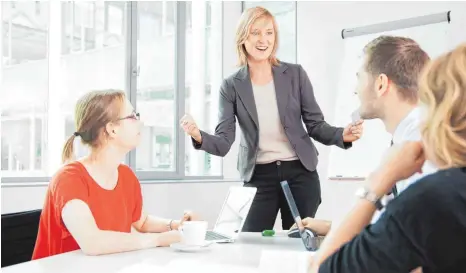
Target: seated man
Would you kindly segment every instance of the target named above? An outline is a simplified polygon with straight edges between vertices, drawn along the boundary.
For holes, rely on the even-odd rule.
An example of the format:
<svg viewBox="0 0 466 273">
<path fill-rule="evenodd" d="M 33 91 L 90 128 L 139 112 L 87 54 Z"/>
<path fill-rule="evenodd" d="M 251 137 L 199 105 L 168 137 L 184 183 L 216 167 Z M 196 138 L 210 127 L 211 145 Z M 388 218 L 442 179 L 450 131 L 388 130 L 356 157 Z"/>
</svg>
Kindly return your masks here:
<svg viewBox="0 0 466 273">
<path fill-rule="evenodd" d="M 381 164 L 368 177 L 364 187 L 357 195 L 359 199 L 343 221 L 329 232 L 319 249 L 313 257 L 310 268 L 312 273 L 365 272 L 410 272 L 421 267 L 423 272 L 464 272 L 466 267 L 466 187 L 466 101 L 466 43 L 438 58 L 428 65 L 420 80 L 420 99 L 427 109 L 423 112 L 422 141 L 413 141 L 395 145 Z M 396 182 L 420 172 L 426 159 L 433 162 L 439 171 L 423 177 L 404 191 L 401 195 L 388 204 L 380 219 L 374 224 L 369 224 L 377 207 L 378 200 L 390 190 Z"/>
<path fill-rule="evenodd" d="M 420 47 L 416 42 L 409 38 L 390 36 L 380 36 L 367 44 L 364 49 L 364 62 L 357 76 L 358 80 L 357 91 L 361 106 L 359 111 L 362 119 L 381 119 L 387 130 L 392 136 L 394 145 L 409 140 L 417 141 L 421 139 L 420 125 L 421 121 L 420 116 L 421 112 L 418 106 L 419 97 L 417 84 L 420 73 L 429 60 L 429 56 Z M 414 174 L 410 177 L 397 183 L 394 187 L 398 194 L 421 177 L 436 171 L 431 162 L 426 162 L 423 167 L 423 172 Z M 329 221 L 307 218 L 303 220 L 304 225 L 320 235 L 325 235 L 329 232 L 331 223 Z M 368 75 L 382 71 L 382 68 L 387 71 L 388 76 L 377 85 L 369 83 Z M 386 204 L 394 195 L 384 197 L 381 201 Z M 373 218 L 374 223 L 377 219 L 380 213 L 376 213 Z M 397 70 L 401 73 L 391 73 Z"/>
</svg>

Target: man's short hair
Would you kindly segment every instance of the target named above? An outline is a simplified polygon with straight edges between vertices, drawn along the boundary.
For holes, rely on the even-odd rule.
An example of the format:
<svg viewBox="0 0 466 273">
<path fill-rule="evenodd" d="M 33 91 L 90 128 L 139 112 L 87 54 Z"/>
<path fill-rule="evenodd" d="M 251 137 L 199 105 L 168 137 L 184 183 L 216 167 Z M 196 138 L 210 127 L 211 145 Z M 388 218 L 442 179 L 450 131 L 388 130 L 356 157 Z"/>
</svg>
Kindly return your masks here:
<svg viewBox="0 0 466 273">
<path fill-rule="evenodd" d="M 404 37 L 383 35 L 369 42 L 364 48 L 364 52 L 366 56 L 366 71 L 375 76 L 383 73 L 396 85 L 402 98 L 413 103 L 418 101 L 418 79 L 423 69 L 430 59 L 427 53 L 412 39 Z"/>
</svg>

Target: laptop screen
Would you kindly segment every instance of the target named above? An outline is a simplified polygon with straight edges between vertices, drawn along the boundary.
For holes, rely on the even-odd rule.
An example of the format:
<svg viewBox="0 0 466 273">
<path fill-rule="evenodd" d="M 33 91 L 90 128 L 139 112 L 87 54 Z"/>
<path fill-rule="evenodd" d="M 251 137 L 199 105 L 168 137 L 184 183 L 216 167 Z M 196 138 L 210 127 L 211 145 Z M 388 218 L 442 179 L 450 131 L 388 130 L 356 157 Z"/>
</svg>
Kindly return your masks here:
<svg viewBox="0 0 466 273">
<path fill-rule="evenodd" d="M 305 228 L 303 224 L 302 223 L 300 215 L 292 194 L 289 185 L 287 181 L 282 181 L 281 184 L 283 191 L 293 217 L 300 233 L 303 243 L 307 250 L 312 250 L 312 251 L 316 250 L 317 246 L 316 244 L 317 242 L 309 233 L 305 232 Z"/>
<path fill-rule="evenodd" d="M 222 234 L 228 236 L 233 237 L 240 232 L 242 228 L 249 211 L 254 198 L 256 192 L 256 188 L 252 187 L 231 187 L 229 191 L 223 206 L 221 210 L 214 228 L 214 231 Z"/>
</svg>

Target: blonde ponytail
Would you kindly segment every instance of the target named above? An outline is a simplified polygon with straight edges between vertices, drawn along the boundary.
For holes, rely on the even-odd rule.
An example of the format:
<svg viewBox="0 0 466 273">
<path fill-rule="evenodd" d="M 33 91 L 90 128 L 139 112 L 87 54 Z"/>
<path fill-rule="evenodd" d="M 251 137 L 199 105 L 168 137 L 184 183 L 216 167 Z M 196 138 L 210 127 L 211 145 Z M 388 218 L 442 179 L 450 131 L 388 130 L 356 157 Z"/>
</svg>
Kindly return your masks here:
<svg viewBox="0 0 466 273">
<path fill-rule="evenodd" d="M 62 164 L 64 164 L 73 159 L 74 149 L 74 141 L 76 136 L 74 134 L 70 137 L 69 137 L 64 146 L 62 153 Z"/>
</svg>

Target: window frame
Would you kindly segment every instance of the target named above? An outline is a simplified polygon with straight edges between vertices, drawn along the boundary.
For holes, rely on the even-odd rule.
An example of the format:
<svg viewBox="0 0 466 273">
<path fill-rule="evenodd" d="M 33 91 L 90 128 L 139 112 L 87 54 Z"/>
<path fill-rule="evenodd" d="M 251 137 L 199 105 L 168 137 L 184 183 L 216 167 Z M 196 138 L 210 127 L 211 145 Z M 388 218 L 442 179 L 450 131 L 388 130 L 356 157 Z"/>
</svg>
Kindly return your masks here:
<svg viewBox="0 0 466 273">
<path fill-rule="evenodd" d="M 191 182 L 195 182 L 202 179 L 208 181 L 213 180 L 218 181 L 224 179 L 223 170 L 223 160 L 220 165 L 221 171 L 221 175 L 216 175 L 190 176 L 185 174 L 185 160 L 186 150 L 193 147 L 185 147 L 185 134 L 178 124 L 178 122 L 185 113 L 186 97 L 186 86 L 185 82 L 186 74 L 186 31 L 187 27 L 186 22 L 187 18 L 186 1 L 178 1 L 175 5 L 175 67 L 174 98 L 175 102 L 174 121 L 175 132 L 174 137 L 175 141 L 174 145 L 175 151 L 175 166 L 174 171 L 150 171 L 136 170 L 136 148 L 128 153 L 124 161 L 125 164 L 132 168 L 139 180 L 143 183 Z M 137 62 L 138 16 L 138 1 L 126 1 L 124 5 L 127 5 L 126 14 L 127 19 L 122 22 L 126 36 L 125 65 L 126 88 L 128 98 L 137 110 L 137 79 L 139 75 L 139 67 Z M 15 177 L 1 177 L 1 187 L 16 184 L 24 185 L 38 183 L 42 184 L 50 181 L 52 176 L 19 176 Z M 222 14 L 221 27 L 223 30 L 223 2 L 222 5 Z M 223 40 L 221 44 L 223 52 Z"/>
</svg>

